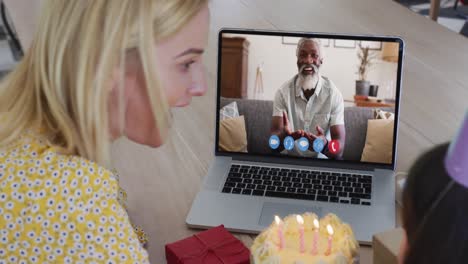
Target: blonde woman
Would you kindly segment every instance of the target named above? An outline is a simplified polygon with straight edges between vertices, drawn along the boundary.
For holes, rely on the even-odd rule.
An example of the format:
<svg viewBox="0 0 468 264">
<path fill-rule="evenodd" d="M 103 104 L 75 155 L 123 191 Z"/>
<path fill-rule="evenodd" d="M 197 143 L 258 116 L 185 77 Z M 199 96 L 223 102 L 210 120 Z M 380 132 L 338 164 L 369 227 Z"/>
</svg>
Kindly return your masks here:
<svg viewBox="0 0 468 264">
<path fill-rule="evenodd" d="M 201 58 L 207 39 L 209 19 L 207 0 L 81 0 L 77 1 L 51 0 L 44 3 L 39 23 L 30 48 L 14 71 L 7 76 L 0 87 L 0 262 L 29 263 L 81 263 L 96 262 L 117 263 L 148 263 L 148 256 L 131 225 L 125 210 L 118 202 L 118 183 L 110 169 L 109 148 L 112 141 L 123 136 L 142 144 L 154 147 L 160 146 L 167 136 L 171 121 L 170 108 L 188 105 L 192 96 L 200 96 L 207 92 Z"/>
</svg>

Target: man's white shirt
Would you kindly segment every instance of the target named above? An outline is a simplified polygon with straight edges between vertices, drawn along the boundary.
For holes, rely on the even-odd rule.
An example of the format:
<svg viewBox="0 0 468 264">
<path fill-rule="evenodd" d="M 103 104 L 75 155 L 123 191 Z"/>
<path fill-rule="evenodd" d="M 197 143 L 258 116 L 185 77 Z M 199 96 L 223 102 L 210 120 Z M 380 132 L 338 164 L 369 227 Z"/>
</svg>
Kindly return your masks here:
<svg viewBox="0 0 468 264">
<path fill-rule="evenodd" d="M 302 89 L 298 84 L 298 74 L 280 87 L 276 93 L 273 105 L 273 116 L 283 117 L 283 112 L 286 112 L 289 121 L 290 127 L 292 131 L 303 130 L 317 135 L 316 125 L 320 126 L 324 131 L 328 140 L 330 140 L 330 127 L 336 125 L 344 125 L 344 101 L 341 93 L 329 79 L 320 75 L 314 94 L 307 101 Z M 317 153 L 311 151 L 301 152 L 296 146 L 293 151 L 287 151 L 288 154 L 293 154 L 303 156 L 317 157 Z M 312 145 L 313 141 L 308 143 Z"/>
</svg>

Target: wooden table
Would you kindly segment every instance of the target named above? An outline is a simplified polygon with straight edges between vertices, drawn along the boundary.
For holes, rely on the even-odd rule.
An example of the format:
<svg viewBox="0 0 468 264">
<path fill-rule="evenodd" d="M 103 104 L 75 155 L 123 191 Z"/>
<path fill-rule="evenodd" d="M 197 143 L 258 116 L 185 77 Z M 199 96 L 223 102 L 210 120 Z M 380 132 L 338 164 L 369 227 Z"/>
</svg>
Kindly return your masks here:
<svg viewBox="0 0 468 264">
<path fill-rule="evenodd" d="M 125 140 L 116 143 L 113 150 L 115 166 L 121 174 L 121 183 L 128 192 L 131 218 L 150 234 L 149 252 L 153 263 L 165 263 L 164 245 L 188 236 L 199 230 L 188 229 L 185 224 L 185 218 L 210 163 L 213 158 L 215 102 L 215 91 L 217 32 L 222 27 L 231 27 L 332 32 L 398 35 L 403 37 L 407 44 L 403 78 L 403 85 L 398 150 L 398 171 L 406 171 L 417 156 L 435 144 L 447 141 L 453 136 L 467 109 L 468 87 L 468 76 L 465 71 L 468 67 L 468 40 L 390 0 L 356 0 L 350 1 L 290 0 L 286 1 L 258 0 L 214 0 L 210 2 L 211 14 L 211 25 L 206 60 L 210 88 L 205 97 L 195 99 L 190 107 L 176 111 L 175 116 L 174 138 L 170 144 L 154 150 L 136 145 Z M 372 263 L 372 253 L 370 247 L 362 247 L 361 252 L 363 264 Z M 236 234 L 248 247 L 252 242 L 253 236 Z"/>
<path fill-rule="evenodd" d="M 357 95 L 355 95 L 353 100 L 344 100 L 345 103 L 353 103 L 355 106 L 360 107 L 395 107 L 395 105 L 392 101 L 392 104 L 384 99 L 371 99 L 367 96 Z"/>
<path fill-rule="evenodd" d="M 435 144 L 447 141 L 452 138 L 463 117 L 468 105 L 468 40 L 428 19 L 390 0 L 324 0 L 210 0 L 211 22 L 209 43 L 206 56 L 209 90 L 205 97 L 195 99 L 190 107 L 175 110 L 174 136 L 169 143 L 157 150 L 139 146 L 126 140 L 117 141 L 113 147 L 113 158 L 115 166 L 121 174 L 121 185 L 128 191 L 131 220 L 143 227 L 150 237 L 149 252 L 152 263 L 165 263 L 164 244 L 189 236 L 197 231 L 186 228 L 185 219 L 213 156 L 214 133 L 217 32 L 222 27 L 233 27 L 347 33 L 399 35 L 405 39 L 407 44 L 404 68 L 402 98 L 398 148 L 397 171 L 406 171 L 417 156 Z M 372 263 L 371 248 L 361 248 L 362 264 Z M 236 234 L 249 247 L 254 236 Z M 23 15 L 16 28 L 32 28 L 19 25 L 31 20 L 30 15 Z M 14 5 L 33 0 L 9 0 Z"/>
</svg>

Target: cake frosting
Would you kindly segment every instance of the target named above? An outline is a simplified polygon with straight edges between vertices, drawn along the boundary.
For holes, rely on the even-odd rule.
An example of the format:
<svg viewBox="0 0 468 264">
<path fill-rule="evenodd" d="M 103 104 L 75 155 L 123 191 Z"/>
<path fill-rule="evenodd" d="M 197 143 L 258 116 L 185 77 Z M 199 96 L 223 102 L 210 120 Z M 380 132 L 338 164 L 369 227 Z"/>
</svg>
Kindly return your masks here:
<svg viewBox="0 0 468 264">
<path fill-rule="evenodd" d="M 348 224 L 344 223 L 334 214 L 328 214 L 321 219 L 312 213 L 306 213 L 301 215 L 303 219 L 304 239 L 304 253 L 300 253 L 300 224 L 298 223 L 296 215 L 288 215 L 280 225 L 276 224 L 275 221 L 265 230 L 257 236 L 251 248 L 251 262 L 254 264 L 342 264 L 359 263 L 359 259 L 358 255 L 359 245 L 354 236 L 352 229 Z M 319 226 L 317 238 L 317 251 L 313 253 L 313 242 L 316 228 L 313 223 L 314 219 L 319 220 Z M 280 250 L 280 238 L 278 228 L 282 228 L 283 240 L 283 248 Z M 327 230 L 327 224 L 333 228 L 333 235 L 330 236 Z M 328 252 L 328 242 L 330 237 L 332 246 L 330 252 Z"/>
</svg>

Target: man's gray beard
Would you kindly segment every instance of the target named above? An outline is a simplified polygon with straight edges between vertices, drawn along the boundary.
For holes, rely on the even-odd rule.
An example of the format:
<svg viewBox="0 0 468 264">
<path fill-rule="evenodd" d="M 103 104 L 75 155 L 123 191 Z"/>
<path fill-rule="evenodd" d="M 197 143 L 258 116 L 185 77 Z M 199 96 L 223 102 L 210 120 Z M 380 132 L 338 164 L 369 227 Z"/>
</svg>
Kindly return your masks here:
<svg viewBox="0 0 468 264">
<path fill-rule="evenodd" d="M 305 90 L 310 90 L 315 88 L 318 82 L 319 78 L 319 77 L 318 73 L 315 72 L 314 74 L 310 75 L 309 74 L 305 75 L 301 72 L 299 75 L 299 86 L 303 88 Z"/>
</svg>

